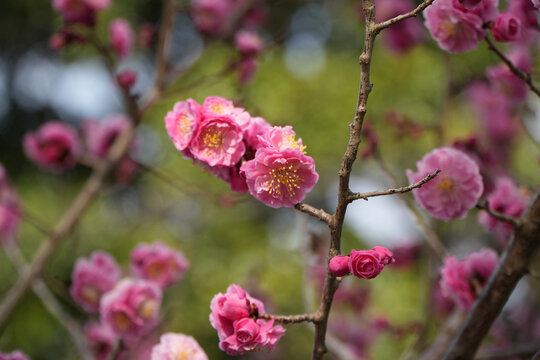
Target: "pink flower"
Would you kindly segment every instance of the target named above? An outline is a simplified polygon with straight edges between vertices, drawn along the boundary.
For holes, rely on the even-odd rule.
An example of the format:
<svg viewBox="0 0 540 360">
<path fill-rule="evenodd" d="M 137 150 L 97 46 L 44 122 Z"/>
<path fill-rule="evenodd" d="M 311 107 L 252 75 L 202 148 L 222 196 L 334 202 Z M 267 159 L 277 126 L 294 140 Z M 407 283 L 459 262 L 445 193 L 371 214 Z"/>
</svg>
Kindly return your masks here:
<svg viewBox="0 0 540 360">
<path fill-rule="evenodd" d="M 153 244 L 147 244 L 141 243 L 132 251 L 130 256 L 131 260 L 131 266 L 132 274 L 137 278 L 141 278 L 147 280 L 156 282 L 162 289 L 173 285 L 181 279 L 189 266 L 189 263 L 181 252 L 173 249 L 161 242 L 157 242 Z"/>
<path fill-rule="evenodd" d="M 252 31 L 243 29 L 238 31 L 235 35 L 235 45 L 238 51 L 243 54 L 248 55 L 252 55 L 260 53 L 264 48 L 264 42 L 262 38 L 256 33 Z"/>
<path fill-rule="evenodd" d="M 483 249 L 480 251 L 469 254 L 464 260 L 457 260 L 454 256 L 447 257 L 441 270 L 441 277 L 440 284 L 443 296 L 452 298 L 456 304 L 465 310 L 470 309 L 486 282 L 498 263 L 498 256 L 492 249 Z"/>
<path fill-rule="evenodd" d="M 528 93 L 527 86 L 525 82 L 513 74 L 505 64 L 502 64 L 498 66 L 488 68 L 486 72 L 489 80 L 502 94 L 510 99 L 513 104 L 526 101 Z M 517 48 L 508 54 L 509 59 L 521 70 L 527 72 L 531 71 L 532 63 L 530 53 L 526 50 L 522 48 Z"/>
<path fill-rule="evenodd" d="M 242 353 L 264 347 L 271 349 L 275 346 L 280 337 L 284 335 L 285 331 L 281 326 L 273 326 L 273 320 L 267 321 L 260 319 L 255 320 L 250 316 L 256 316 L 265 312 L 263 303 L 259 300 L 252 297 L 240 287 L 234 284 L 229 286 L 225 294 L 220 293 L 214 296 L 211 302 L 210 324 L 217 330 L 220 341 L 219 345 L 220 349 L 231 355 L 238 355 Z"/>
<path fill-rule="evenodd" d="M 386 30 L 383 35 L 383 42 L 389 49 L 398 53 L 404 53 L 410 50 L 416 44 L 423 40 L 424 36 L 424 30 L 419 19 L 415 18 L 410 18 L 393 25 Z M 378 0 L 376 4 L 376 18 L 377 22 L 382 22 L 398 15 L 406 13 L 414 9 L 415 5 L 411 0 Z"/>
<path fill-rule="evenodd" d="M 306 196 L 313 188 L 318 180 L 318 174 L 315 169 L 315 165 L 312 158 L 303 154 L 298 148 L 285 148 L 281 151 L 271 148 L 260 148 L 256 153 L 254 159 L 246 162 L 241 166 L 240 171 L 245 175 L 247 184 L 251 195 L 268 206 L 275 208 L 284 207 L 291 207 L 303 201 Z"/>
<path fill-rule="evenodd" d="M 329 271 L 336 277 L 342 277 L 350 274 L 349 265 L 349 256 L 343 255 L 339 255 L 332 258 L 329 263 Z"/>
<path fill-rule="evenodd" d="M 75 301 L 79 304 L 86 310 L 90 312 L 96 312 L 99 310 L 100 300 L 104 294 L 114 288 L 120 278 L 121 274 L 120 268 L 112 256 L 103 251 L 96 251 L 91 254 L 90 259 L 80 258 L 76 261 L 72 275 L 72 284 L 70 288 L 70 292 Z"/>
<path fill-rule="evenodd" d="M 259 135 L 264 139 L 263 135 L 272 129 L 272 126 L 265 120 L 261 117 L 252 117 L 248 128 L 245 130 L 244 137 L 249 147 L 255 150 L 260 149 L 258 148 L 265 146 L 261 142 Z"/>
<path fill-rule="evenodd" d="M 181 152 L 185 152 L 190 145 L 194 135 L 198 128 L 201 118 L 201 107 L 197 102 L 190 98 L 185 101 L 178 102 L 174 105 L 173 110 L 168 112 L 165 118 L 165 126 L 168 134 L 175 147 Z"/>
<path fill-rule="evenodd" d="M 89 153 L 94 156 L 100 158 L 104 158 L 108 153 L 112 145 L 120 134 L 128 129 L 131 122 L 130 118 L 122 114 L 116 114 L 103 119 L 102 121 L 86 120 L 83 125 L 86 145 Z"/>
<path fill-rule="evenodd" d="M 130 339 L 139 338 L 145 335 L 156 325 L 162 296 L 162 292 L 158 285 L 153 282 L 144 280 L 127 278 L 120 281 L 115 288 L 104 295 L 100 304 L 100 313 L 102 322 L 110 327 L 118 335 L 124 338 Z"/>
<path fill-rule="evenodd" d="M 128 57 L 133 50 L 134 40 L 134 34 L 132 29 L 129 23 L 126 19 L 120 18 L 118 19 L 114 19 L 109 25 L 109 33 L 110 43 L 115 53 L 120 59 L 124 59 Z"/>
<path fill-rule="evenodd" d="M 80 23 L 88 26 L 92 26 L 95 24 L 96 14 L 97 11 L 110 7 L 110 0 L 52 0 L 52 5 L 55 11 L 59 13 L 63 17 L 65 22 L 70 23 Z"/>
<path fill-rule="evenodd" d="M 117 83 L 124 91 L 129 92 L 129 91 L 133 86 L 136 82 L 137 78 L 137 73 L 134 71 L 130 69 L 126 69 L 116 75 L 116 81 Z"/>
<path fill-rule="evenodd" d="M 505 42 L 519 40 L 521 33 L 521 23 L 519 19 L 513 15 L 508 13 L 503 13 L 498 16 L 493 24 L 491 28 L 494 38 L 497 41 Z"/>
<path fill-rule="evenodd" d="M 496 180 L 495 184 L 495 188 L 487 197 L 487 201 L 490 209 L 512 217 L 519 218 L 527 206 L 529 198 L 521 192 L 512 179 L 505 177 L 503 177 Z M 493 217 L 486 212 L 481 212 L 478 217 L 479 224 L 482 224 L 487 231 L 500 235 L 505 238 L 511 235 L 514 229 L 512 225 L 498 220 Z"/>
<path fill-rule="evenodd" d="M 39 166 L 45 170 L 56 171 L 60 171 L 68 169 L 75 165 L 81 152 L 81 144 L 76 130 L 72 127 L 57 121 L 50 121 L 43 125 L 34 132 L 27 133 L 24 137 L 23 144 L 27 156 Z"/>
<path fill-rule="evenodd" d="M 436 149 L 424 156 L 422 160 L 417 162 L 418 173 L 407 169 L 407 176 L 411 184 L 417 182 L 437 169 L 441 170 L 437 177 L 419 188 L 413 190 L 413 194 L 416 201 L 420 206 L 428 211 L 435 218 L 447 221 L 459 218 L 465 218 L 468 211 L 475 206 L 483 191 L 483 184 L 478 165 L 463 152 L 452 148 L 445 147 Z"/>
<path fill-rule="evenodd" d="M 384 265 L 381 260 L 379 253 L 373 250 L 351 250 L 350 254 L 349 263 L 349 267 L 350 273 L 357 277 L 366 279 L 370 279 L 375 277 L 384 269 Z"/>
<path fill-rule="evenodd" d="M 160 343 L 154 346 L 152 350 L 151 360 L 208 360 L 208 357 L 204 351 L 193 337 L 182 334 L 170 333 L 163 334 L 160 339 Z"/>
<path fill-rule="evenodd" d="M 281 126 L 275 126 L 270 129 L 265 131 L 263 135 L 259 137 L 260 144 L 264 147 L 274 149 L 277 151 L 282 151 L 288 149 L 292 149 L 299 150 L 304 153 L 305 148 L 300 137 L 298 140 L 295 139 L 296 135 L 291 126 L 279 127 Z"/>
<path fill-rule="evenodd" d="M 535 8 L 540 9 L 540 0 L 531 0 L 531 2 Z"/>
<path fill-rule="evenodd" d="M 482 27 L 483 22 L 481 18 L 474 14 L 462 11 L 454 7 L 453 0 L 437 0 L 424 11 L 425 24 L 432 36 L 438 43 L 441 48 L 448 51 L 456 53 L 468 51 L 476 48 L 478 43 L 484 38 L 484 31 Z"/>
<path fill-rule="evenodd" d="M 494 20 L 498 14 L 498 6 L 499 0 L 452 0 L 455 8 L 465 13 L 472 14 L 478 16 L 482 21 L 486 23 Z"/>
<path fill-rule="evenodd" d="M 17 237 L 22 214 L 20 201 L 16 192 L 15 189 L 5 182 L 3 185 L 0 178 L 0 245 L 8 244 L 14 241 Z M 3 170 L 2 166 L 0 164 L 0 170 Z"/>
<path fill-rule="evenodd" d="M 234 2 L 229 0 L 192 0 L 191 5 L 191 12 L 195 25 L 200 32 L 208 35 L 219 36 L 225 36 L 230 30 L 232 17 L 234 10 Z"/>
<path fill-rule="evenodd" d="M 385 265 L 391 264 L 395 262 L 396 260 L 394 257 L 392 252 L 386 248 L 381 246 L 374 246 L 371 251 L 375 251 L 378 254 L 382 264 Z"/>
<path fill-rule="evenodd" d="M 8 354 L 9 353 L 4 353 L 0 352 L 0 360 L 30 360 L 30 358 L 20 350 L 17 350 L 13 352 Z"/>
<path fill-rule="evenodd" d="M 94 356 L 96 360 L 105 360 L 109 359 L 110 354 L 114 347 L 116 342 L 117 338 L 114 332 L 107 326 L 100 323 L 95 322 L 91 322 L 84 326 L 84 334 L 89 348 Z"/>
<path fill-rule="evenodd" d="M 244 130 L 248 127 L 251 120 L 251 116 L 241 108 L 235 107 L 232 102 L 222 97 L 213 96 L 206 98 L 202 106 L 201 111 L 204 120 L 225 116 L 229 116 L 234 122 Z"/>
<path fill-rule="evenodd" d="M 205 118 L 200 124 L 196 132 L 190 145 L 189 149 L 193 157 L 206 163 L 211 166 L 221 165 L 222 166 L 232 166 L 239 162 L 246 150 L 243 140 L 243 135 L 242 128 L 235 122 L 231 116 L 218 116 L 220 117 Z"/>
</svg>

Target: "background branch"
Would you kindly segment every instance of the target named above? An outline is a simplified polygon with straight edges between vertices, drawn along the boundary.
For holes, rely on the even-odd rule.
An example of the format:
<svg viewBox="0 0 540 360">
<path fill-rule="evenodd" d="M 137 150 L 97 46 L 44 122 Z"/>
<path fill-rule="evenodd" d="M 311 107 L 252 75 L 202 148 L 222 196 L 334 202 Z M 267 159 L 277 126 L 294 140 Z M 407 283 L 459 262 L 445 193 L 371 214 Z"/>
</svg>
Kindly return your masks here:
<svg viewBox="0 0 540 360">
<path fill-rule="evenodd" d="M 288 315 L 279 315 L 263 314 L 259 314 L 258 317 L 259 318 L 267 320 L 273 320 L 280 323 L 284 324 L 293 323 L 312 322 L 314 323 L 318 321 L 318 314 L 310 314 Z"/>
</svg>

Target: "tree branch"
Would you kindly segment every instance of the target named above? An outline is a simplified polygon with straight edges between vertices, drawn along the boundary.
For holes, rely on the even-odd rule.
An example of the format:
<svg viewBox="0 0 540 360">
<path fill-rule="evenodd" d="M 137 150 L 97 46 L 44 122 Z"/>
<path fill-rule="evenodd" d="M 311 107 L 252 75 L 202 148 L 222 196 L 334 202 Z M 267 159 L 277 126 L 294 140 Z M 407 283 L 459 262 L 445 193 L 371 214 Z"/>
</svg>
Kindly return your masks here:
<svg viewBox="0 0 540 360">
<path fill-rule="evenodd" d="M 486 201 L 482 201 L 482 202 L 477 203 L 476 208 L 483 210 L 485 210 L 489 215 L 498 220 L 509 223 L 515 227 L 519 227 L 520 225 L 520 220 L 516 218 L 506 215 L 500 212 L 495 211 L 490 208 L 488 202 Z"/>
<path fill-rule="evenodd" d="M 291 315 L 282 315 L 260 314 L 259 313 L 258 318 L 268 320 L 273 320 L 282 324 L 295 323 L 309 322 L 316 323 L 319 317 L 317 313 L 313 314 L 309 314 Z"/>
<path fill-rule="evenodd" d="M 475 360 L 503 360 L 511 358 L 520 357 L 531 357 L 540 351 L 540 345 L 536 344 L 531 345 L 524 345 L 516 346 L 510 349 L 502 349 L 487 351 L 481 351 L 479 356 L 475 357 Z"/>
<path fill-rule="evenodd" d="M 56 319 L 60 325 L 64 326 L 83 360 L 91 360 L 94 358 L 87 346 L 83 332 L 77 321 L 76 321 L 66 312 L 65 312 L 60 304 L 41 279 L 38 278 L 33 281 L 31 286 L 33 291 L 37 295 L 51 315 L 56 318 Z M 27 265 L 16 244 L 6 244 L 4 248 L 6 255 L 17 271 L 21 275 L 26 271 Z"/>
<path fill-rule="evenodd" d="M 349 202 L 360 199 L 364 200 L 368 200 L 368 198 L 373 197 L 388 195 L 398 194 L 402 194 L 411 191 L 416 188 L 420 188 L 420 187 L 434 178 L 440 173 L 440 170 L 437 170 L 433 173 L 428 175 L 416 183 L 408 186 L 403 187 L 371 192 L 365 193 L 351 193 L 349 196 Z"/>
<path fill-rule="evenodd" d="M 405 14 L 399 15 L 395 17 L 375 25 L 375 30 L 377 33 L 386 28 L 396 23 L 409 18 L 414 17 L 417 15 L 430 5 L 432 4 L 434 0 L 426 0 L 419 5 L 413 10 Z"/>
<path fill-rule="evenodd" d="M 322 209 L 318 209 L 308 204 L 303 203 L 295 204 L 295 208 L 299 211 L 307 214 L 311 216 L 315 217 L 321 221 L 324 222 L 329 225 L 332 223 L 333 217 Z"/>
<path fill-rule="evenodd" d="M 531 91 L 535 93 L 540 98 L 540 90 L 533 83 L 531 75 L 529 73 L 521 71 L 518 67 L 513 64 L 511 60 L 501 52 L 487 34 L 484 38 L 488 45 L 488 48 L 492 51 L 507 65 L 511 72 L 526 83 Z"/>
<path fill-rule="evenodd" d="M 460 360 L 473 359 L 476 352 L 482 340 L 499 314 L 519 281 L 528 271 L 528 266 L 533 255 L 540 245 L 540 193 L 537 193 L 521 220 L 521 226 L 515 228 L 514 235 L 504 252 L 497 266 L 467 317 L 465 322 L 447 350 L 442 359 L 447 360 Z"/>
</svg>

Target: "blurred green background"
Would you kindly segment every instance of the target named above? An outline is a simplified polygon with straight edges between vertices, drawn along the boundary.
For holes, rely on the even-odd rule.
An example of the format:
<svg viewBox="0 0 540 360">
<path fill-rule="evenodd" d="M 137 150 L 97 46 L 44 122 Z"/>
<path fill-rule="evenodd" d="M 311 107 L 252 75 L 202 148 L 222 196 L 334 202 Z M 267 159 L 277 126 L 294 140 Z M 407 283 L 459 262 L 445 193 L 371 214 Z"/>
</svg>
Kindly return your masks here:
<svg viewBox="0 0 540 360">
<path fill-rule="evenodd" d="M 271 20 L 265 31 L 266 38 L 285 38 L 285 45 L 271 44 L 259 61 L 260 66 L 251 84 L 240 87 L 235 74 L 210 78 L 237 55 L 224 41 L 208 42 L 190 70 L 170 87 L 166 96 L 147 112 L 139 131 L 144 141 L 142 161 L 173 179 L 176 189 L 143 169 L 132 184 L 124 186 L 110 184 L 81 220 L 75 231 L 62 242 L 46 269 L 45 281 L 68 311 L 83 323 L 88 316 L 72 303 L 68 291 L 74 260 L 97 249 L 107 250 L 129 273 L 129 253 L 138 243 L 162 240 L 185 253 L 192 266 L 179 284 L 165 291 L 162 313 L 162 330 L 193 334 L 212 360 L 230 358 L 218 349 L 217 334 L 208 321 L 210 299 L 234 282 L 267 301 L 268 312 L 284 314 L 304 313 L 308 243 L 311 236 L 322 236 L 324 252 L 327 246 L 327 231 L 322 225 L 291 209 L 270 209 L 247 195 L 232 195 L 227 185 L 184 160 L 168 140 L 162 118 L 175 102 L 191 97 L 201 104 L 206 96 L 223 96 L 275 125 L 292 125 L 315 161 L 321 179 L 306 201 L 332 213 L 336 194 L 337 173 L 348 138 L 348 125 L 353 118 L 358 90 L 360 68 L 357 62 L 364 33 L 356 15 L 357 1 L 270 1 Z M 467 135 L 478 126 L 460 91 L 469 80 L 482 77 L 486 66 L 498 62 L 483 45 L 467 54 L 449 55 L 442 52 L 426 33 L 426 42 L 399 56 L 377 43 L 372 68 L 373 91 L 369 100 L 367 120 L 380 137 L 380 152 L 403 184 L 407 184 L 403 172 L 434 147 L 450 143 L 455 137 Z M 97 56 L 89 47 L 73 46 L 57 54 L 47 49 L 47 39 L 60 25 L 60 19 L 52 11 L 48 0 L 3 0 L 0 16 L 0 63 L 4 69 L 6 109 L 0 119 L 0 162 L 4 164 L 21 197 L 26 211 L 46 227 L 52 227 L 72 200 L 90 171 L 82 166 L 60 175 L 41 172 L 25 158 L 21 145 L 22 134 L 55 117 L 78 125 L 84 116 L 64 115 L 48 102 L 30 106 L 14 91 L 18 64 L 32 51 L 63 66 Z M 384 316 L 397 326 L 424 321 L 431 265 L 422 260 L 405 269 L 390 269 L 376 279 L 362 284 L 373 291 L 367 317 Z M 34 359 L 73 359 L 78 358 L 65 329 L 51 317 L 34 294 L 28 293 L 17 309 L 0 341 L 2 352 L 20 348 Z M 294 16 L 310 7 L 323 14 L 330 28 L 319 44 L 318 56 L 304 57 L 305 67 L 316 66 L 311 73 L 298 73 L 287 61 Z M 313 332 L 305 325 L 287 325 L 287 333 L 270 356 L 265 352 L 243 355 L 247 359 L 309 359 Z M 161 1 L 115 0 L 112 8 L 102 14 L 97 31 L 105 38 L 108 20 L 124 15 L 135 25 L 159 20 Z M 538 185 L 537 149 L 525 139 L 516 145 L 512 173 L 523 184 Z M 435 224 L 446 238 L 455 238 L 457 246 L 475 238 L 475 248 L 489 241 L 476 223 L 476 211 L 472 211 L 468 219 L 449 224 Z M 395 337 L 387 334 L 377 339 L 370 350 L 372 359 L 395 359 L 414 343 L 416 334 Z M 384 117 L 389 110 L 400 112 L 426 128 L 420 140 L 396 138 Z M 356 161 L 354 177 L 371 179 L 379 190 L 391 186 L 372 159 Z M 29 260 L 45 237 L 30 224 L 23 221 L 19 242 L 23 253 Z M 373 246 L 373 234 L 348 228 L 344 234 L 343 251 Z M 16 280 L 16 272 L 0 252 L 0 298 Z M 375 199 L 350 205 L 367 216 Z M 147 62 L 152 59 L 151 51 L 138 50 L 137 56 Z M 204 77 L 201 85 L 186 91 L 181 89 Z M 369 191 L 375 188 L 361 188 L 354 191 Z M 318 305 L 318 298 L 307 299 Z"/>
</svg>

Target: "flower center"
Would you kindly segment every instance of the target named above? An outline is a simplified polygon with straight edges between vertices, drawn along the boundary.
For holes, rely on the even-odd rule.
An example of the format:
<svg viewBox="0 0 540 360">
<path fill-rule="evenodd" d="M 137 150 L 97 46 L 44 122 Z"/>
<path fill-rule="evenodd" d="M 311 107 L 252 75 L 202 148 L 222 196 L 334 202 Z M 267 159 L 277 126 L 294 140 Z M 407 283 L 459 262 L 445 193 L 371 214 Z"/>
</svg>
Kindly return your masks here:
<svg viewBox="0 0 540 360">
<path fill-rule="evenodd" d="M 165 270 L 165 265 L 162 263 L 155 263 L 148 266 L 147 271 L 148 276 L 152 279 L 157 279 Z"/>
<path fill-rule="evenodd" d="M 88 286 L 84 286 L 81 291 L 81 296 L 84 300 L 93 305 L 98 305 L 99 303 L 100 292 L 99 291 L 96 287 L 89 285 Z"/>
<path fill-rule="evenodd" d="M 293 149 L 299 148 L 300 151 L 305 154 L 305 152 L 306 146 L 302 145 L 299 145 L 298 141 L 295 139 L 295 135 L 283 133 L 282 136 L 281 146 L 285 145 L 290 148 Z"/>
<path fill-rule="evenodd" d="M 192 134 L 191 123 L 188 118 L 185 114 L 181 114 L 177 120 L 177 129 L 182 136 L 184 137 L 188 136 Z"/>
<path fill-rule="evenodd" d="M 217 150 L 218 149 L 223 145 L 224 141 L 224 133 L 214 128 L 211 128 L 206 130 L 203 136 L 203 142 L 206 147 L 213 150 Z"/>
<path fill-rule="evenodd" d="M 146 300 L 142 302 L 142 303 L 138 308 L 138 314 L 144 319 L 149 319 L 153 318 L 156 312 L 158 305 L 157 301 L 151 300 Z"/>
<path fill-rule="evenodd" d="M 455 185 L 453 180 L 446 176 L 443 176 L 442 180 L 438 182 L 437 187 L 440 190 L 447 193 L 451 192 L 454 188 L 454 184 Z"/>
<path fill-rule="evenodd" d="M 120 332 L 125 332 L 132 323 L 131 319 L 123 312 L 115 312 L 113 316 L 113 322 L 116 326 Z"/>
<path fill-rule="evenodd" d="M 282 195 L 281 192 L 281 187 L 285 185 L 285 188 L 288 192 L 290 197 L 295 195 L 295 190 L 300 188 L 299 182 L 304 182 L 298 175 L 296 169 L 293 169 L 293 164 L 290 165 L 284 165 L 277 169 L 273 169 L 269 172 L 272 177 L 270 182 L 266 184 L 268 186 L 270 194 L 275 193 L 278 195 Z"/>
<path fill-rule="evenodd" d="M 449 22 L 444 22 L 439 25 L 439 31 L 441 31 L 444 35 L 445 37 L 449 37 L 453 35 L 454 31 L 454 25 Z"/>
<path fill-rule="evenodd" d="M 173 359 L 174 360 L 187 360 L 191 358 L 194 354 L 194 352 L 193 350 L 188 348 L 189 349 L 183 349 L 176 353 Z"/>
</svg>

